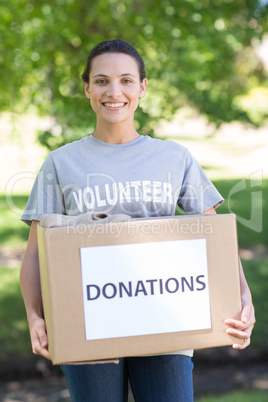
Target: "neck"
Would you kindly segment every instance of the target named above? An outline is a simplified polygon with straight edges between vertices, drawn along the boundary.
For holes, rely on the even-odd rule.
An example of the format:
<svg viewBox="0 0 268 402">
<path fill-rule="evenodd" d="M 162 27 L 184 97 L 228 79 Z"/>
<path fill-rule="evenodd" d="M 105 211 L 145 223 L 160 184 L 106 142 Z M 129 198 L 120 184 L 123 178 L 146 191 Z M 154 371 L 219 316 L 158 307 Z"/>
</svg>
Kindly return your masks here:
<svg viewBox="0 0 268 402">
<path fill-rule="evenodd" d="M 95 130 L 93 134 L 95 138 L 96 138 L 102 141 L 115 144 L 121 144 L 125 143 L 130 142 L 136 139 L 140 136 L 135 129 L 134 125 L 130 129 L 129 124 L 106 124 L 108 125 L 101 124 L 101 125 L 97 123 L 96 129 Z"/>
</svg>

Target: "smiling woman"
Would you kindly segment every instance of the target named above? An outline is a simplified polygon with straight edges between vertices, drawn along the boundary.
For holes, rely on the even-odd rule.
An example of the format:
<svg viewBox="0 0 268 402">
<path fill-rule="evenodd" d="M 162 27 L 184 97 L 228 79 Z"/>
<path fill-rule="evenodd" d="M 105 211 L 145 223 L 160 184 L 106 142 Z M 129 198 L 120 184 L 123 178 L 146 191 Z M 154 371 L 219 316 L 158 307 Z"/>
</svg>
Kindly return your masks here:
<svg viewBox="0 0 268 402">
<path fill-rule="evenodd" d="M 147 82 L 145 78 L 141 81 L 137 63 L 133 57 L 129 55 L 120 53 L 105 53 L 94 58 L 91 64 L 91 69 L 89 73 L 89 82 L 84 82 L 84 86 L 86 97 L 90 100 L 92 108 L 96 114 L 97 118 L 97 126 L 93 135 L 100 140 L 111 143 L 125 143 L 134 140 L 139 136 L 134 127 L 134 113 L 138 106 L 139 98 L 144 97 Z"/>
<path fill-rule="evenodd" d="M 39 171 L 22 218 L 31 228 L 28 244 L 21 271 L 21 287 L 26 307 L 33 352 L 50 359 L 40 285 L 37 236 L 37 223 L 43 214 L 50 213 L 75 216 L 88 212 L 95 212 L 115 214 L 126 214 L 133 218 L 143 218 L 175 215 L 177 204 L 186 214 L 215 213 L 215 208 L 223 202 L 222 197 L 186 148 L 172 141 L 164 141 L 139 134 L 134 128 L 134 114 L 138 106 L 140 98 L 145 94 L 147 82 L 142 58 L 131 45 L 121 40 L 116 39 L 98 44 L 89 55 L 83 77 L 85 95 L 90 101 L 97 118 L 94 134 L 52 151 Z M 121 358 L 119 364 L 71 365 L 62 366 L 73 401 L 126 402 L 128 378 L 130 380 L 135 400 L 149 402 L 163 401 L 172 402 L 177 400 L 191 402 L 193 398 L 192 373 L 192 350 L 187 350 L 165 355 Z M 225 320 L 229 333 L 244 340 L 244 345 L 232 345 L 239 350 L 249 345 L 251 332 L 255 319 L 250 292 L 241 269 L 241 283 L 243 306 L 240 320 Z M 176 290 L 178 279 L 170 278 Z M 167 290 L 175 290 L 167 285 Z"/>
</svg>

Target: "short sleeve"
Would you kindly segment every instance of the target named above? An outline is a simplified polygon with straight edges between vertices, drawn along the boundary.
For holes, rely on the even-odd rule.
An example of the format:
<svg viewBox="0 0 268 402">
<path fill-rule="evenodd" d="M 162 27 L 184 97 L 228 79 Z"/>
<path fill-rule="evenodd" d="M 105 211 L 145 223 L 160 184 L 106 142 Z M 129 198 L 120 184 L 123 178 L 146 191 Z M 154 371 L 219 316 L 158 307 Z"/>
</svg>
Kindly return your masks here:
<svg viewBox="0 0 268 402">
<path fill-rule="evenodd" d="M 26 224 L 31 225 L 31 221 L 35 220 L 39 221 L 42 214 L 51 213 L 65 214 L 64 201 L 61 189 L 59 184 L 56 170 L 52 159 L 50 155 L 49 155 L 44 163 L 41 168 L 37 176 L 32 189 L 24 212 L 21 218 Z"/>
<path fill-rule="evenodd" d="M 202 213 L 210 208 L 214 206 L 216 208 L 223 203 L 224 199 L 207 176 L 201 167 L 188 150 L 185 163 L 185 172 L 177 203 L 183 210 L 187 214 L 198 214 Z"/>
</svg>

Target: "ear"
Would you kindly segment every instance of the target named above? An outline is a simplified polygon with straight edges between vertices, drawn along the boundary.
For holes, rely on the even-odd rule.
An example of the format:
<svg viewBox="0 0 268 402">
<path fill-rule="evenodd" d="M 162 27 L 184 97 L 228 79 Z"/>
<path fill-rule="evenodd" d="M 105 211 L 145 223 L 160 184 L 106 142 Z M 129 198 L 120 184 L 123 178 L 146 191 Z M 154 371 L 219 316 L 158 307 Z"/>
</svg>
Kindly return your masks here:
<svg viewBox="0 0 268 402">
<path fill-rule="evenodd" d="M 147 80 L 146 78 L 144 79 L 143 80 L 140 85 L 140 92 L 139 97 L 142 98 L 145 94 L 147 84 Z"/>
<path fill-rule="evenodd" d="M 84 91 L 87 98 L 90 99 L 90 98 L 89 83 L 84 82 L 83 85 L 84 83 Z"/>
</svg>

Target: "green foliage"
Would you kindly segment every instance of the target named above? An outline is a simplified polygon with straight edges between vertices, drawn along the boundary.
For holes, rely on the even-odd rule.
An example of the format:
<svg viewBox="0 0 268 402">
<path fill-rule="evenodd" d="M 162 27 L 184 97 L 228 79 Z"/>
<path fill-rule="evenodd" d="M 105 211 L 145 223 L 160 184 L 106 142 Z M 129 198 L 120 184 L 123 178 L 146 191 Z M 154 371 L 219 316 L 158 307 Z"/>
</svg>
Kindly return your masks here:
<svg viewBox="0 0 268 402">
<path fill-rule="evenodd" d="M 141 102 L 141 108 L 137 114 L 137 125 L 144 134 L 152 134 L 154 126 L 160 118 L 170 118 L 179 107 L 187 102 L 206 115 L 218 125 L 223 121 L 230 121 L 236 119 L 251 120 L 251 116 L 238 102 L 234 102 L 236 96 L 245 94 L 254 85 L 262 86 L 265 79 L 261 65 L 254 56 L 248 59 L 246 55 L 251 48 L 251 40 L 260 38 L 267 27 L 265 16 L 267 5 L 263 6 L 256 0 L 183 0 L 179 2 L 175 0 L 149 0 L 145 2 L 140 0 L 100 0 L 95 2 L 67 0 L 29 0 L 4 0 L 0 6 L 0 34 L 5 39 L 0 42 L 0 66 L 1 70 L 0 101 L 0 110 L 22 111 L 28 108 L 37 109 L 39 113 L 54 116 L 55 126 L 48 132 L 40 135 L 41 142 L 51 149 L 87 134 L 94 128 L 94 117 L 87 100 L 84 96 L 82 83 L 80 78 L 89 50 L 100 41 L 119 37 L 135 45 L 144 58 L 149 80 L 148 94 Z"/>
<path fill-rule="evenodd" d="M 235 103 L 250 116 L 250 119 L 257 124 L 261 124 L 261 122 L 268 118 L 268 89 L 263 87 L 255 87 L 250 89 L 248 93 L 244 95 L 239 96 L 235 99 Z"/>
</svg>

